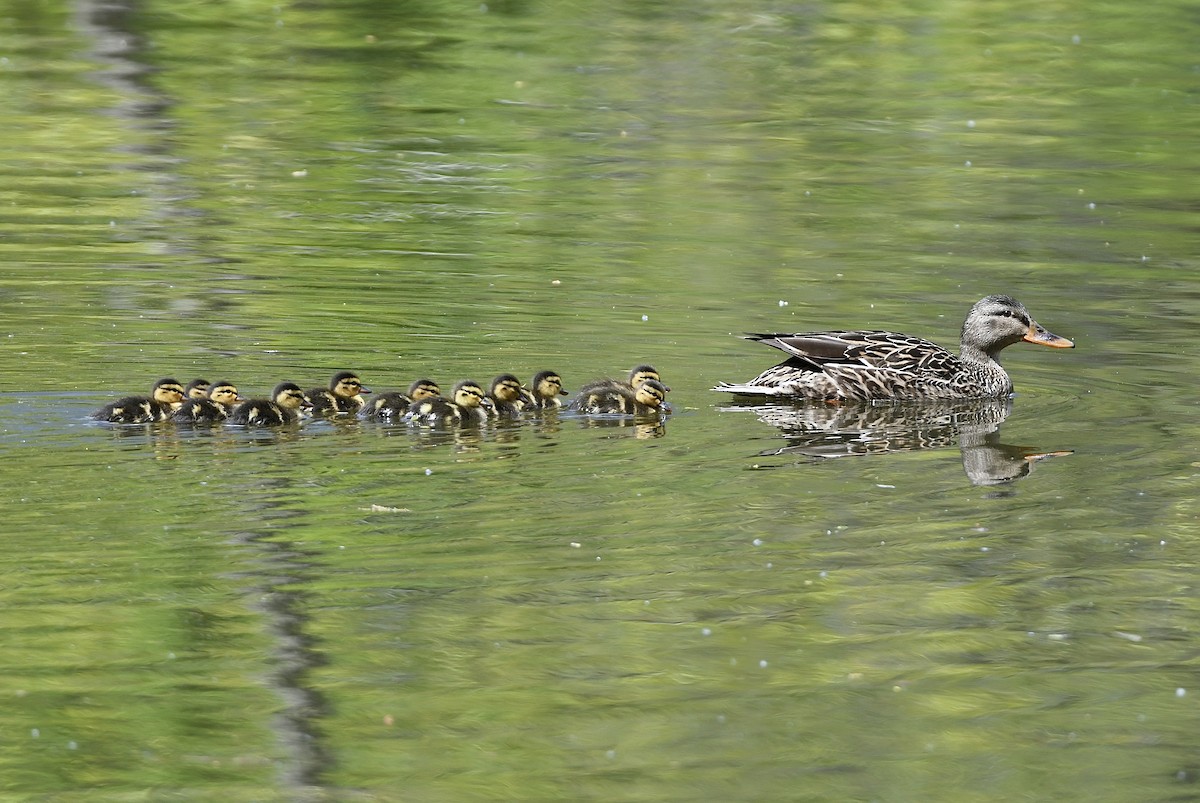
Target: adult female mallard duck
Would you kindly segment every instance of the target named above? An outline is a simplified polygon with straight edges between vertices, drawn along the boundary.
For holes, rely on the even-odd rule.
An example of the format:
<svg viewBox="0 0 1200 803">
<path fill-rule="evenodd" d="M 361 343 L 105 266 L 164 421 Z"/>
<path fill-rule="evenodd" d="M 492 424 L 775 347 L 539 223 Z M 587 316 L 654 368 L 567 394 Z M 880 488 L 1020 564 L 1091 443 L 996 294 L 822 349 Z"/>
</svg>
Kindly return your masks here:
<svg viewBox="0 0 1200 803">
<path fill-rule="evenodd" d="M 184 388 L 175 378 L 162 378 L 153 385 L 150 396 L 130 396 L 119 399 L 94 412 L 91 417 L 96 420 L 114 423 L 151 423 L 165 421 L 182 402 L 184 397 Z"/>
<path fill-rule="evenodd" d="M 506 373 L 496 376 L 492 381 L 488 395 L 492 403 L 494 414 L 501 417 L 511 418 L 518 417 L 525 405 L 522 393 L 523 389 L 519 380 L 515 375 Z"/>
<path fill-rule="evenodd" d="M 231 382 L 221 381 L 210 386 L 207 398 L 200 399 L 192 398 L 185 400 L 183 404 L 171 414 L 171 421 L 183 424 L 213 424 L 226 420 L 237 403 L 243 401 L 238 394 L 237 388 Z"/>
<path fill-rule="evenodd" d="M 228 417 L 228 423 L 247 426 L 278 426 L 296 423 L 299 419 L 299 411 L 312 406 L 299 385 L 287 381 L 275 386 L 270 399 L 252 399 L 239 404 Z"/>
<path fill-rule="evenodd" d="M 195 378 L 184 387 L 184 397 L 190 399 L 207 399 L 209 395 L 210 385 L 208 380 L 201 378 Z"/>
<path fill-rule="evenodd" d="M 659 414 L 665 411 L 664 401 L 669 388 L 657 379 L 646 379 L 635 387 L 628 387 L 619 382 L 608 386 L 600 386 L 590 390 L 581 389 L 574 406 L 580 412 L 591 415 L 598 414 L 623 414 L 644 415 Z"/>
<path fill-rule="evenodd" d="M 792 356 L 743 384 L 721 383 L 713 390 L 755 396 L 786 396 L 831 400 L 962 398 L 1004 397 L 1012 393 L 1014 384 L 996 359 L 1003 348 L 1021 341 L 1056 348 L 1073 348 L 1074 342 L 1048 332 L 1033 319 L 1023 305 L 1007 295 L 990 295 L 975 303 L 963 323 L 960 352 L 957 356 L 928 340 L 887 331 L 862 330 L 787 334 L 750 334 L 747 338 L 779 349 Z"/>
<path fill-rule="evenodd" d="M 307 395 L 312 403 L 313 415 L 329 415 L 341 413 L 355 414 L 366 405 L 361 394 L 370 394 L 371 390 L 363 386 L 357 374 L 351 371 L 343 371 L 335 374 L 330 381 L 328 388 L 316 388 L 309 391 Z"/>
<path fill-rule="evenodd" d="M 405 393 L 397 392 L 389 392 L 380 394 L 364 407 L 360 414 L 363 418 L 387 421 L 399 421 L 407 414 L 413 403 L 421 400 L 441 396 L 440 387 L 431 379 L 419 379 L 412 382 Z"/>
<path fill-rule="evenodd" d="M 414 403 L 405 418 L 406 422 L 434 426 L 445 426 L 455 424 L 477 424 L 485 422 L 491 414 L 491 401 L 478 383 L 470 380 L 463 380 L 456 384 L 449 399 L 440 396 L 426 399 Z"/>
<path fill-rule="evenodd" d="M 524 409 L 556 409 L 562 406 L 561 396 L 568 395 L 568 391 L 563 388 L 563 382 L 561 377 L 557 372 L 546 370 L 538 373 L 533 377 L 529 388 L 522 388 L 522 399 L 524 403 Z"/>
</svg>

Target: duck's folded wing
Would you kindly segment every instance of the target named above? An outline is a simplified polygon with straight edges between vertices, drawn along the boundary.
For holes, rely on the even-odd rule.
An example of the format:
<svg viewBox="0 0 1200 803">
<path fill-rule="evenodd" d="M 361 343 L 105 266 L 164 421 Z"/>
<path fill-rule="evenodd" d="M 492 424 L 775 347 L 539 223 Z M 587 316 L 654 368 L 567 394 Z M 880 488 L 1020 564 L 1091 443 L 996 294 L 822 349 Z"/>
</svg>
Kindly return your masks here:
<svg viewBox="0 0 1200 803">
<path fill-rule="evenodd" d="M 860 331 L 833 331 L 827 332 L 789 334 L 747 334 L 746 338 L 778 349 L 800 360 L 813 370 L 821 370 L 825 365 L 846 363 L 861 364 L 872 364 L 875 358 L 883 355 L 874 355 L 881 345 L 887 344 L 879 338 L 884 332 Z"/>
</svg>

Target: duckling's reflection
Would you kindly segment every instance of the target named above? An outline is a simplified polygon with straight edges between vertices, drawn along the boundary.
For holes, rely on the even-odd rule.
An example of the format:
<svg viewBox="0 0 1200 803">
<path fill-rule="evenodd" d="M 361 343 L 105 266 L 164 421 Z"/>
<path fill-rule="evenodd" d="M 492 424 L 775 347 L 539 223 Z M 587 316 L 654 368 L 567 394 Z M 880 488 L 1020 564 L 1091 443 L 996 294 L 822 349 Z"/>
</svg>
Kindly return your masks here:
<svg viewBox="0 0 1200 803">
<path fill-rule="evenodd" d="M 965 472 L 973 485 L 991 486 L 1009 483 L 1029 475 L 1035 463 L 1043 459 L 1071 454 L 1069 450 L 1043 451 L 1033 448 L 1001 443 L 999 428 L 1012 411 L 1011 399 L 983 400 L 950 400 L 905 404 L 840 403 L 836 404 L 805 402 L 792 406 L 773 404 L 747 404 L 718 408 L 724 411 L 744 410 L 755 413 L 763 422 L 780 429 L 788 444 L 781 448 L 759 452 L 760 456 L 795 454 L 816 458 L 827 458 L 945 448 L 959 445 Z"/>
<path fill-rule="evenodd" d="M 651 414 L 634 416 L 618 415 L 585 415 L 579 416 L 582 428 L 607 428 L 628 430 L 626 434 L 630 434 L 637 439 L 652 439 L 664 437 L 666 433 L 666 416 Z"/>
<path fill-rule="evenodd" d="M 485 439 L 485 431 L 475 426 L 453 426 L 449 427 L 407 427 L 412 441 L 412 449 L 421 450 L 443 447 L 449 445 L 453 447 L 453 453 L 458 456 L 471 455 L 480 453 Z"/>
</svg>

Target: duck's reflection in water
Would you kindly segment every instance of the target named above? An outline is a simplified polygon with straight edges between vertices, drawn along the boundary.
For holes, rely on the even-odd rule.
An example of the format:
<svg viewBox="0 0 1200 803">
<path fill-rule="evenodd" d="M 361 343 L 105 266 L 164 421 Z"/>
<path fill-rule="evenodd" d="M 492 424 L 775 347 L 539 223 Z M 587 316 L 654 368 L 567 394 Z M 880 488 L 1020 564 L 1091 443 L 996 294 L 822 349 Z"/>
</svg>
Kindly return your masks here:
<svg viewBox="0 0 1200 803">
<path fill-rule="evenodd" d="M 664 437 L 666 433 L 666 416 L 659 414 L 637 415 L 597 414 L 593 415 L 576 415 L 583 429 L 611 429 L 614 437 L 625 437 L 631 435 L 638 440 L 650 440 Z"/>
<path fill-rule="evenodd" d="M 1039 460 L 1072 454 L 1069 450 L 1048 451 L 1000 442 L 1000 426 L 1012 411 L 1011 399 L 983 400 L 943 400 L 908 403 L 848 403 L 798 402 L 794 405 L 742 403 L 718 408 L 722 411 L 745 411 L 754 413 L 760 420 L 780 430 L 787 443 L 782 448 L 760 451 L 759 456 L 796 455 L 814 458 L 827 458 L 959 447 L 965 472 L 972 484 L 982 486 L 1002 485 L 1026 477 Z"/>
</svg>

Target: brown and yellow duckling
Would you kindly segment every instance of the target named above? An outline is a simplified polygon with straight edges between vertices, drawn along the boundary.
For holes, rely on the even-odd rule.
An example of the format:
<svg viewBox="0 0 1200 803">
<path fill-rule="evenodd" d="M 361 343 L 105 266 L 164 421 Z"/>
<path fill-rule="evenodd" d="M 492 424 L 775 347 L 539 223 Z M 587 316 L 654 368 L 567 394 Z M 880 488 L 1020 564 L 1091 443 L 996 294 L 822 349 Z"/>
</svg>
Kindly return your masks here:
<svg viewBox="0 0 1200 803">
<path fill-rule="evenodd" d="M 201 378 L 195 378 L 184 387 L 184 395 L 185 399 L 205 399 L 209 398 L 210 384 L 208 380 Z"/>
<path fill-rule="evenodd" d="M 299 385 L 288 381 L 275 386 L 270 399 L 252 399 L 239 404 L 228 417 L 228 423 L 247 426 L 278 426 L 298 423 L 300 411 L 313 406 Z"/>
<path fill-rule="evenodd" d="M 429 398 L 439 397 L 441 393 L 439 386 L 431 379 L 419 379 L 412 382 L 406 393 L 396 392 L 381 393 L 365 406 L 360 414 L 363 418 L 387 421 L 401 421 L 414 403 Z"/>
<path fill-rule="evenodd" d="M 661 376 L 653 366 L 642 364 L 630 369 L 628 381 L 605 378 L 589 382 L 582 387 L 573 405 L 577 409 L 583 409 L 582 403 L 589 398 L 632 399 L 636 394 L 636 389 L 647 380 L 662 382 Z M 611 403 L 605 406 L 621 406 L 620 403 Z M 609 410 L 606 412 L 622 412 L 619 410 Z M 666 391 L 671 389 L 663 383 Z"/>
<path fill-rule="evenodd" d="M 91 415 L 94 420 L 116 423 L 153 423 L 167 420 L 184 399 L 184 387 L 175 378 L 164 378 L 157 381 L 153 386 L 150 396 L 132 396 L 124 397 L 105 406 Z"/>
<path fill-rule="evenodd" d="M 583 413 L 591 415 L 600 414 L 655 415 L 670 411 L 664 403 L 669 388 L 657 379 L 646 379 L 635 387 L 629 387 L 621 383 L 599 386 L 587 391 L 581 390 L 575 402 L 575 408 Z"/>
<path fill-rule="evenodd" d="M 557 372 L 546 370 L 538 373 L 533 377 L 529 388 L 522 388 L 522 399 L 524 403 L 524 409 L 540 410 L 545 409 L 556 409 L 564 405 L 560 397 L 568 395 L 568 391 L 563 386 L 562 378 Z"/>
<path fill-rule="evenodd" d="M 426 399 L 414 403 L 405 418 L 406 422 L 432 426 L 445 426 L 457 424 L 479 424 L 485 422 L 491 415 L 491 401 L 478 383 L 470 380 L 463 380 L 456 384 L 449 399 L 440 396 Z"/>
<path fill-rule="evenodd" d="M 522 387 L 520 381 L 514 374 L 499 374 L 493 379 L 488 396 L 492 403 L 494 414 L 500 417 L 512 418 L 519 417 L 521 412 L 525 405 Z"/>
<path fill-rule="evenodd" d="M 327 388 L 316 388 L 309 391 L 307 395 L 312 404 L 313 415 L 330 415 L 342 413 L 356 414 L 366 405 L 362 395 L 371 393 L 370 389 L 363 386 L 357 374 L 351 371 L 344 371 L 334 374 Z"/>
<path fill-rule="evenodd" d="M 177 423 L 188 424 L 214 424 L 226 420 L 237 404 L 242 401 L 235 386 L 229 381 L 220 381 L 210 386 L 207 397 L 202 399 L 188 398 L 171 416 L 171 420 Z"/>
</svg>

